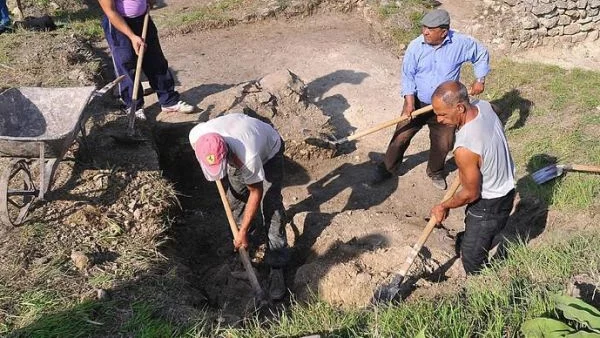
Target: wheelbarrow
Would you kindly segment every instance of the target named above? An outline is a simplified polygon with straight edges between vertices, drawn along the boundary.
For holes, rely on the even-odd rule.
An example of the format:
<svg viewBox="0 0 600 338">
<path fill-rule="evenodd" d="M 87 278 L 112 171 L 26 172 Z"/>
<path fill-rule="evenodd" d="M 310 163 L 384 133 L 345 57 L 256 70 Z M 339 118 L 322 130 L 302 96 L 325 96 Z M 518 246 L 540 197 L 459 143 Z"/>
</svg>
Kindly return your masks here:
<svg viewBox="0 0 600 338">
<path fill-rule="evenodd" d="M 96 97 L 102 96 L 123 79 L 122 75 L 99 90 L 92 86 L 64 88 L 25 87 L 8 89 L 0 94 L 0 155 L 7 163 L 0 175 L 0 223 L 6 227 L 18 226 L 26 220 L 34 201 L 43 200 L 46 193 L 51 189 L 54 175 L 59 163 L 65 155 L 79 133 L 85 138 L 85 123 L 87 119 L 84 109 Z M 33 177 L 39 176 L 37 182 Z"/>
</svg>

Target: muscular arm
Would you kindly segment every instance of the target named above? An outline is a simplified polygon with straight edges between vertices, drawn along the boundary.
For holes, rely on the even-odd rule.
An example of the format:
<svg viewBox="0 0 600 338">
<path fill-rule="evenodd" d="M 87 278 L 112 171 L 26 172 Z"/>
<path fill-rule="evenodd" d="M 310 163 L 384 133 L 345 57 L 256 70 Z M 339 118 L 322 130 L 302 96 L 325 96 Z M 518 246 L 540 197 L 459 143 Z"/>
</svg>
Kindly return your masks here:
<svg viewBox="0 0 600 338">
<path fill-rule="evenodd" d="M 134 33 L 129 26 L 125 21 L 121 15 L 117 11 L 115 5 L 114 0 L 99 0 L 99 3 L 103 11 L 112 25 L 118 30 L 129 38 L 137 55 L 139 48 L 144 42 L 141 38 Z"/>
<path fill-rule="evenodd" d="M 480 199 L 481 189 L 480 156 L 465 148 L 458 148 L 454 154 L 455 160 L 458 167 L 460 181 L 461 183 L 462 189 L 447 201 L 437 205 L 432 210 L 432 215 L 440 222 L 444 220 L 447 216 L 449 209 L 457 208 Z"/>
</svg>

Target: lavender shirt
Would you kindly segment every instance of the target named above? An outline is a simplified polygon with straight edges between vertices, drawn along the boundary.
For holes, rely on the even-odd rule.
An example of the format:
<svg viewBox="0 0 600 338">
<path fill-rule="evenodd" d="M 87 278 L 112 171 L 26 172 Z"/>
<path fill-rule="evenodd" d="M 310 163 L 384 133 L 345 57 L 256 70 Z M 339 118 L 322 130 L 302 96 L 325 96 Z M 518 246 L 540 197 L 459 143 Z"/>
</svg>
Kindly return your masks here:
<svg viewBox="0 0 600 338">
<path fill-rule="evenodd" d="M 117 12 L 124 17 L 131 18 L 140 16 L 145 14 L 147 6 L 147 0 L 114 0 Z"/>
</svg>

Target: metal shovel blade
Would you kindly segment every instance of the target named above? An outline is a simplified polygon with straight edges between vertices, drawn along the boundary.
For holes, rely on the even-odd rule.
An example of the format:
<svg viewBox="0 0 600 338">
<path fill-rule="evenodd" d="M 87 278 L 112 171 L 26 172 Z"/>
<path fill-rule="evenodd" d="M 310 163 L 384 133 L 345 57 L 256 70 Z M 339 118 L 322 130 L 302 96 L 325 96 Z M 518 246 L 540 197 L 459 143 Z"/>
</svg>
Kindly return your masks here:
<svg viewBox="0 0 600 338">
<path fill-rule="evenodd" d="M 404 279 L 404 276 L 397 274 L 399 275 L 395 275 L 391 282 L 385 285 L 380 285 L 375 292 L 371 301 L 371 303 L 375 305 L 377 304 L 388 303 L 394 301 L 397 297 L 400 290 L 401 285 Z"/>
<path fill-rule="evenodd" d="M 561 165 L 557 165 L 553 164 L 555 165 L 550 165 L 543 168 L 530 175 L 536 184 L 540 185 L 562 175 L 564 170 L 565 166 Z"/>
</svg>

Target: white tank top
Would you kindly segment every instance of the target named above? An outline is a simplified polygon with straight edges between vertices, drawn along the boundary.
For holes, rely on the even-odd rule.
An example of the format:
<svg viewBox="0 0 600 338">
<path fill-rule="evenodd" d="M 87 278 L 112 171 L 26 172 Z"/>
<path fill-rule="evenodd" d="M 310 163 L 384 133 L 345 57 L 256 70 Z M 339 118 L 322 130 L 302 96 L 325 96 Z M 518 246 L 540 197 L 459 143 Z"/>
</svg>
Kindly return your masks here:
<svg viewBox="0 0 600 338">
<path fill-rule="evenodd" d="M 515 187 L 514 179 L 515 175 L 515 169 L 502 124 L 493 110 L 489 102 L 481 100 L 476 100 L 471 103 L 478 108 L 478 115 L 457 131 L 454 150 L 461 147 L 465 148 L 479 155 L 482 160 L 482 165 L 480 169 L 482 176 L 481 198 L 490 199 L 504 196 Z"/>
</svg>

